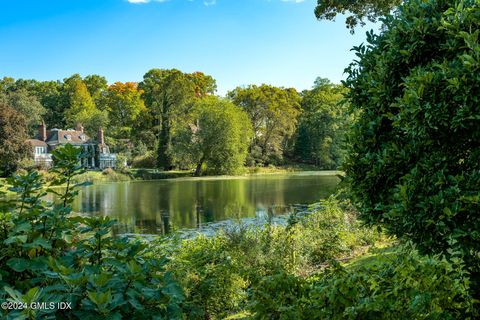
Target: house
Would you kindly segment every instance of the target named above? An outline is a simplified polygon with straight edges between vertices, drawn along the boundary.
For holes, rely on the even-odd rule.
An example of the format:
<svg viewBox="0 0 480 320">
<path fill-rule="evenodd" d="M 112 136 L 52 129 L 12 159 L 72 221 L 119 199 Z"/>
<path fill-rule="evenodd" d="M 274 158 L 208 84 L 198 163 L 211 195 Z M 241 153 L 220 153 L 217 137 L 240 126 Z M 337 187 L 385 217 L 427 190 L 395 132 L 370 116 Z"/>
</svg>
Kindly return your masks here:
<svg viewBox="0 0 480 320">
<path fill-rule="evenodd" d="M 49 168 L 53 163 L 51 151 L 60 146 L 68 144 L 84 149 L 80 159 L 82 166 L 89 169 L 102 169 L 115 167 L 116 155 L 110 152 L 109 148 L 105 143 L 103 130 L 99 129 L 96 139 L 92 139 L 88 135 L 84 133 L 84 129 L 81 124 L 77 124 L 76 128 L 64 130 L 60 129 L 55 129 L 47 130 L 45 123 L 42 121 L 41 125 L 39 126 L 37 136 L 33 139 L 26 140 L 32 147 L 32 152 L 35 163 Z"/>
</svg>

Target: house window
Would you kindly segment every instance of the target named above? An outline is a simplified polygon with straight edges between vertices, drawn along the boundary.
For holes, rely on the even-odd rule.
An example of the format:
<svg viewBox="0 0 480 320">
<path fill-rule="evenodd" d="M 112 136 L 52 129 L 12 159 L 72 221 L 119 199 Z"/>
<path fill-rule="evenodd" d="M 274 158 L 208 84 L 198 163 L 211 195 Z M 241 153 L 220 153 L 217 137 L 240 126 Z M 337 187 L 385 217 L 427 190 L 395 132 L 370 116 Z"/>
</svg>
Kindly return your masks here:
<svg viewBox="0 0 480 320">
<path fill-rule="evenodd" d="M 46 152 L 45 147 L 37 146 L 35 148 L 35 154 L 45 154 Z"/>
</svg>

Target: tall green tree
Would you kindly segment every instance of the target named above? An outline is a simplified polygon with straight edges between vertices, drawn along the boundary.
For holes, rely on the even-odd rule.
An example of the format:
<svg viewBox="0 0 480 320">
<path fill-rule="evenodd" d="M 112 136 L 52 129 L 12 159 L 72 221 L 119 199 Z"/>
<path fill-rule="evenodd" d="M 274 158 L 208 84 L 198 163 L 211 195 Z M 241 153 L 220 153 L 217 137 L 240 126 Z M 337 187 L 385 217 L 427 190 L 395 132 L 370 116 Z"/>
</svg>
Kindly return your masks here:
<svg viewBox="0 0 480 320">
<path fill-rule="evenodd" d="M 15 171 L 19 162 L 30 154 L 30 148 L 25 141 L 28 139 L 27 128 L 27 122 L 24 116 L 3 102 L 0 102 L 0 175 L 9 175 Z"/>
<path fill-rule="evenodd" d="M 106 107 L 104 102 L 104 98 L 108 88 L 108 83 L 105 77 L 99 75 L 90 75 L 86 76 L 83 80 L 85 84 L 90 95 L 95 103 L 96 107 L 100 110 L 104 110 Z"/>
<path fill-rule="evenodd" d="M 41 123 L 43 115 L 46 113 L 46 110 L 39 101 L 36 96 L 31 93 L 25 89 L 18 89 L 14 91 L 10 91 L 2 97 L 0 95 L 0 101 L 7 105 L 8 105 L 24 116 L 26 121 L 29 135 L 33 135 L 36 131 L 36 127 Z"/>
<path fill-rule="evenodd" d="M 339 165 L 343 158 L 343 141 L 347 123 L 350 117 L 347 114 L 346 104 L 342 102 L 347 89 L 342 85 L 337 85 L 332 83 L 327 79 L 318 77 L 312 90 L 307 90 L 302 93 L 302 101 L 301 103 L 303 111 L 299 122 L 295 145 L 295 157 L 298 161 L 313 164 L 324 169 L 336 169 Z"/>
<path fill-rule="evenodd" d="M 413 241 L 422 252 L 461 256 L 465 259 L 474 279 L 477 298 L 480 291 L 480 155 L 480 76 L 480 45 L 478 39 L 480 27 L 480 6 L 478 1 L 457 2 L 428 0 L 430 1 L 408 1 L 400 7 L 398 15 L 386 19 L 384 32 L 379 35 L 368 33 L 368 44 L 356 47 L 355 51 L 359 59 L 348 68 L 347 84 L 350 89 L 349 98 L 353 110 L 359 114 L 351 135 L 345 169 L 353 199 L 366 223 L 383 225 L 390 234 Z"/>
<path fill-rule="evenodd" d="M 46 114 L 44 115 L 44 119 L 48 128 L 63 128 L 66 126 L 65 119 L 64 115 L 65 109 L 69 107 L 68 100 L 64 94 L 63 85 L 62 81 L 45 81 L 39 83 L 36 89 L 36 95 L 42 105 L 46 110 Z"/>
<path fill-rule="evenodd" d="M 280 88 L 264 84 L 260 86 L 252 85 L 245 88 L 237 88 L 227 94 L 233 103 L 241 107 L 249 116 L 253 125 L 254 137 L 250 150 L 249 165 L 260 164 L 265 165 L 270 163 L 279 164 L 283 161 L 284 154 L 288 149 L 291 138 L 294 134 L 301 110 L 300 101 L 300 96 L 295 89 L 290 89 Z"/>
<path fill-rule="evenodd" d="M 146 112 L 146 108 L 142 97 L 143 91 L 137 88 L 137 83 L 131 82 L 121 83 L 119 81 L 108 87 L 105 99 L 105 102 L 108 109 L 111 128 L 116 132 L 118 137 L 126 138 L 130 136 L 130 132 L 135 122 L 141 113 Z"/>
<path fill-rule="evenodd" d="M 87 133 L 91 135 L 95 135 L 99 128 L 106 127 L 108 120 L 108 115 L 107 111 L 102 111 L 96 108 L 95 104 L 84 82 L 76 76 L 73 76 L 65 82 L 64 86 L 68 97 L 69 108 L 65 110 L 64 114 L 67 126 L 74 127 L 78 123 L 82 123 Z"/>
<path fill-rule="evenodd" d="M 167 70 L 163 69 L 153 69 L 144 74 L 144 80 L 139 84 L 139 88 L 144 91 L 143 95 L 145 103 L 154 115 L 157 124 L 160 128 L 158 136 L 158 162 L 157 160 L 158 167 L 168 170 L 174 167 L 174 152 L 172 146 L 172 136 L 176 125 L 182 125 L 191 109 L 195 95 L 195 87 L 188 75 L 178 70 L 174 69 Z"/>
<path fill-rule="evenodd" d="M 221 99 L 213 96 L 197 101 L 195 108 L 195 125 L 188 126 L 187 130 L 191 133 L 190 138 L 187 143 L 188 152 L 192 155 L 195 166 L 195 173 L 197 176 L 202 174 L 203 170 L 207 170 L 210 174 L 235 174 L 244 166 L 253 131 L 249 117 L 246 113 L 226 99 Z"/>
</svg>

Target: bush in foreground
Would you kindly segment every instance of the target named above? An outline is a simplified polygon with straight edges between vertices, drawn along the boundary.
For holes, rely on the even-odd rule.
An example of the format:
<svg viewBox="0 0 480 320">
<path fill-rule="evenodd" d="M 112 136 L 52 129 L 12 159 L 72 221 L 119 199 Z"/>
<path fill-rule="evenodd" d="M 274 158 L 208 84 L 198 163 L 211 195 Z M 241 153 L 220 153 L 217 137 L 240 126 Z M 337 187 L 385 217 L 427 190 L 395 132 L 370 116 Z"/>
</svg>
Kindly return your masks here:
<svg viewBox="0 0 480 320">
<path fill-rule="evenodd" d="M 472 319 L 479 315 L 474 299 L 470 295 L 470 285 L 469 276 L 461 260 L 455 258 L 452 263 L 438 256 L 433 257 L 421 256 L 414 250 L 405 248 L 390 254 L 382 254 L 346 267 L 335 264 L 327 270 L 307 279 L 300 278 L 287 274 L 279 274 L 265 278 L 253 291 L 251 310 L 254 319 L 458 319 Z"/>
<path fill-rule="evenodd" d="M 83 171 L 78 164 L 79 150 L 68 145 L 63 149 L 54 150 L 56 178 L 50 186 L 65 186 L 61 193 L 52 189 L 45 189 L 45 183 L 38 172 L 33 171 L 12 177 L 9 181 L 12 186 L 10 190 L 18 194 L 13 200 L 0 199 L 0 301 L 27 307 L 32 302 L 67 302 L 71 304 L 71 310 L 19 308 L 15 310 L 0 310 L 0 318 L 8 319 L 121 319 L 128 316 L 134 319 L 163 318 L 181 318 L 180 305 L 183 299 L 181 289 L 163 269 L 166 261 L 163 255 L 151 256 L 146 245 L 138 241 L 111 237 L 111 228 L 115 222 L 105 218 L 83 217 L 72 215 L 71 204 L 77 192 L 72 178 Z M 45 203 L 43 197 L 47 192 L 57 194 L 58 202 L 53 204 Z"/>
</svg>

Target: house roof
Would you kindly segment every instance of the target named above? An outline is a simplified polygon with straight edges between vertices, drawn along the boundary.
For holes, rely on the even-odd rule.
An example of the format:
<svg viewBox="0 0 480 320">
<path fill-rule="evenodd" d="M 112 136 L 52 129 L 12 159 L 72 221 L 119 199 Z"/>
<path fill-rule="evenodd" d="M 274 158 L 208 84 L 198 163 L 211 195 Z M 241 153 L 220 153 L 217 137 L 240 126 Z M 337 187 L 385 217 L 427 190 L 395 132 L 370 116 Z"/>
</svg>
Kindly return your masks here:
<svg viewBox="0 0 480 320">
<path fill-rule="evenodd" d="M 55 129 L 47 131 L 47 135 L 46 144 L 65 144 L 80 145 L 89 143 L 89 144 L 93 142 L 88 135 L 81 131 L 71 130 L 63 130 Z"/>
<path fill-rule="evenodd" d="M 28 143 L 32 146 L 34 147 L 39 146 L 47 147 L 47 143 L 44 142 L 44 141 L 36 139 L 28 139 L 27 142 Z"/>
</svg>

